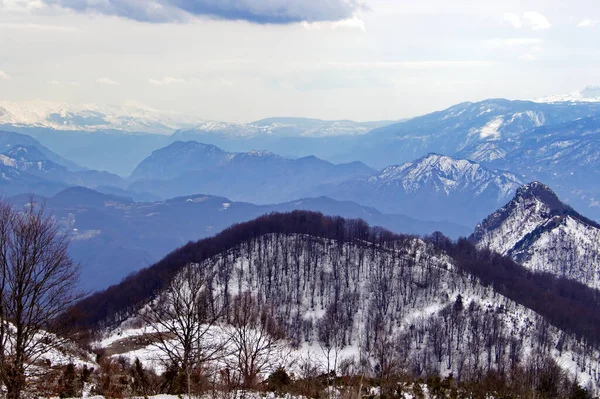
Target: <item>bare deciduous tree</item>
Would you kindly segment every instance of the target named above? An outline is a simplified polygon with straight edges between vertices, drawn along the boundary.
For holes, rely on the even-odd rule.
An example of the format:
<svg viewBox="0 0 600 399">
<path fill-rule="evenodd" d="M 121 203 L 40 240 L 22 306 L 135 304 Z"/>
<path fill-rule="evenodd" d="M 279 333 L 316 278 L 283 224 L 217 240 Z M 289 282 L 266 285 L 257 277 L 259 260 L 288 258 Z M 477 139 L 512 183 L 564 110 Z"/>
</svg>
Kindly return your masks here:
<svg viewBox="0 0 600 399">
<path fill-rule="evenodd" d="M 162 291 L 151 306 L 143 314 L 143 318 L 155 332 L 157 339 L 155 344 L 166 357 L 168 362 L 168 367 L 175 367 L 185 375 L 185 391 L 190 396 L 192 389 L 191 377 L 194 371 L 198 370 L 205 364 L 220 357 L 227 341 L 216 335 L 213 326 L 223 315 L 223 308 L 219 299 L 214 292 L 211 274 L 196 264 L 188 264 L 176 275 L 166 289 Z"/>
<path fill-rule="evenodd" d="M 234 298 L 231 325 L 229 330 L 230 345 L 233 351 L 232 366 L 240 375 L 242 388 L 253 388 L 257 382 L 258 375 L 270 369 L 282 366 L 281 362 L 285 357 L 283 341 L 283 331 L 280 329 L 267 306 L 260 306 L 250 292 L 244 292 Z"/>
<path fill-rule="evenodd" d="M 73 262 L 68 253 L 68 236 L 54 219 L 46 215 L 43 207 L 38 205 L 32 200 L 22 212 L 18 212 L 6 203 L 0 203 L 0 372 L 9 399 L 18 399 L 26 386 L 27 380 L 27 369 L 45 352 L 60 345 L 63 341 L 53 332 L 57 327 L 56 318 L 63 313 L 82 296 L 74 294 L 79 275 L 79 266 Z"/>
</svg>

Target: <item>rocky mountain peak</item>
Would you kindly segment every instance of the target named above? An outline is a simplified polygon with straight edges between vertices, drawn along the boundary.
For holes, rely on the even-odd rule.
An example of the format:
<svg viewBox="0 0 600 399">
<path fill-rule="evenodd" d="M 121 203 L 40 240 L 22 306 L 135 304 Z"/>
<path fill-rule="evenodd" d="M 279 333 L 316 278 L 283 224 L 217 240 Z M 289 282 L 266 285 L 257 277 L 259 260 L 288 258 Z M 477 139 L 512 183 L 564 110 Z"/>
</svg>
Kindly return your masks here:
<svg viewBox="0 0 600 399">
<path fill-rule="evenodd" d="M 510 256 L 513 260 L 534 271 L 540 271 L 575 280 L 594 288 L 600 287 L 600 230 L 600 225 L 578 213 L 569 206 L 563 203 L 549 187 L 539 182 L 533 182 L 520 187 L 512 201 L 492 214 L 477 226 L 471 238 L 479 248 L 486 248 L 504 255 Z"/>
<path fill-rule="evenodd" d="M 550 211 L 563 211 L 566 207 L 560 200 L 550 187 L 538 181 L 532 182 L 522 186 L 517 190 L 514 201 L 522 201 L 529 202 L 532 200 L 538 200 L 547 206 Z"/>
</svg>

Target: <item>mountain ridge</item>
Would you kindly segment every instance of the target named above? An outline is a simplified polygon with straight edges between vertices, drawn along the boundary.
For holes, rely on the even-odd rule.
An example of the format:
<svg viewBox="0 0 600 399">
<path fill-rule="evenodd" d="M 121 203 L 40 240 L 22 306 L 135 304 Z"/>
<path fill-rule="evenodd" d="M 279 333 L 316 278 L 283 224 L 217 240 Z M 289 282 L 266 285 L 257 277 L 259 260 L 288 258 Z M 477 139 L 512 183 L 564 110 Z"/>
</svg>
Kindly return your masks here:
<svg viewBox="0 0 600 399">
<path fill-rule="evenodd" d="M 534 347 L 550 359 L 555 359 L 565 373 L 585 379 L 583 383 L 595 387 L 599 381 L 582 366 L 582 344 L 596 342 L 600 307 L 596 292 L 580 284 L 532 273 L 507 258 L 475 249 L 464 239 L 455 244 L 435 235 L 424 240 L 406 235 L 394 235 L 356 220 L 326 217 L 321 214 L 297 212 L 264 216 L 253 221 L 233 226 L 216 236 L 189 244 L 170 254 L 159 262 L 116 285 L 83 300 L 77 309 L 90 317 L 87 322 L 106 331 L 111 343 L 117 335 L 144 336 L 143 311 L 159 304 L 170 291 L 170 284 L 189 270 L 210 273 L 218 268 L 220 274 L 205 287 L 211 294 L 208 298 L 231 298 L 222 305 L 235 304 L 240 295 L 251 295 L 261 309 L 267 309 L 285 334 L 286 342 L 292 352 L 310 345 L 331 345 L 340 354 L 364 344 L 364 356 L 373 361 L 374 368 L 383 356 L 398 353 L 419 376 L 425 371 L 423 367 L 413 368 L 427 355 L 433 357 L 429 368 L 441 375 L 444 369 L 461 379 L 460 359 L 469 359 L 466 364 L 480 370 L 502 368 L 502 357 L 510 353 L 509 344 L 521 342 L 524 347 Z M 148 359 L 148 352 L 143 349 L 120 353 L 129 358 Z M 466 323 L 459 333 L 444 334 L 449 323 Z M 339 331 L 339 340 L 329 341 L 324 331 Z M 528 358 L 529 352 L 519 350 L 518 362 Z M 591 354 L 584 363 L 594 367 L 595 357 Z M 397 347 L 392 345 L 393 338 L 399 338 L 404 345 Z M 466 346 L 475 339 L 482 345 Z M 210 306 L 221 306 L 221 302 L 212 302 Z M 413 337 L 417 331 L 421 339 Z"/>
<path fill-rule="evenodd" d="M 35 196 L 57 220 L 72 239 L 70 251 L 74 259 L 82 265 L 82 277 L 83 287 L 86 291 L 102 289 L 121 280 L 131 273 L 157 261 L 166 253 L 190 241 L 213 235 L 233 224 L 246 221 L 273 212 L 288 212 L 299 209 L 352 218 L 361 218 L 371 223 L 383 226 L 398 233 L 402 232 L 423 235 L 441 231 L 454 238 L 469 234 L 469 228 L 458 224 L 415 219 L 401 214 L 384 214 L 377 210 L 348 201 L 338 201 L 328 198 L 303 198 L 288 202 L 270 205 L 259 205 L 233 201 L 225 197 L 200 194 L 190 195 L 158 201 L 137 202 L 121 195 L 107 195 L 85 187 L 69 187 L 52 196 L 45 197 Z M 30 202 L 32 197 L 29 193 L 7 198 L 14 206 L 21 208 Z"/>
<path fill-rule="evenodd" d="M 480 248 L 486 248 L 511 257 L 516 261 L 533 270 L 549 272 L 558 276 L 572 278 L 593 288 L 600 288 L 600 224 L 588 219 L 560 201 L 557 195 L 547 186 L 539 182 L 533 182 L 521 187 L 514 198 L 506 205 L 479 223 L 470 238 Z"/>
<path fill-rule="evenodd" d="M 402 212 L 417 215 L 429 214 L 432 219 L 454 221 L 461 220 L 465 223 L 476 223 L 482 217 L 501 204 L 520 186 L 520 179 L 511 173 L 487 168 L 473 161 L 431 153 L 414 161 L 399 165 L 389 166 L 369 177 L 350 180 L 335 186 L 328 186 L 323 189 L 324 194 L 339 199 L 349 199 L 389 212 Z M 459 212 L 458 204 L 470 204 L 469 213 Z"/>
</svg>

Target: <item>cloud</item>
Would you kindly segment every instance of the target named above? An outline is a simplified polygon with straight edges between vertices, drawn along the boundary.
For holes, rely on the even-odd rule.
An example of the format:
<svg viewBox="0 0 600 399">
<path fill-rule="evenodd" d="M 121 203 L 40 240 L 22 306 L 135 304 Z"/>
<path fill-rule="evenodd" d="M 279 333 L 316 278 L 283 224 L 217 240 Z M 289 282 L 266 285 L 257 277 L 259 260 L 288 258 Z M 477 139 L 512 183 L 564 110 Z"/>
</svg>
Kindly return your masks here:
<svg viewBox="0 0 600 399">
<path fill-rule="evenodd" d="M 528 11 L 523 14 L 523 18 L 530 27 L 534 30 L 543 30 L 548 29 L 552 26 L 549 21 L 543 14 L 533 11 Z"/>
<path fill-rule="evenodd" d="M 529 53 L 528 53 L 521 55 L 519 58 L 519 60 L 529 62 L 535 61 L 536 59 L 537 58 L 533 55 Z"/>
<path fill-rule="evenodd" d="M 538 46 L 542 44 L 544 40 L 537 38 L 501 38 L 497 39 L 493 39 L 486 42 L 489 46 L 500 47 L 500 46 L 507 47 L 533 46 Z"/>
<path fill-rule="evenodd" d="M 53 85 L 60 85 L 61 83 L 60 81 L 56 80 L 52 80 L 48 81 L 48 84 Z"/>
<path fill-rule="evenodd" d="M 106 85 L 110 85 L 112 86 L 119 85 L 119 83 L 109 78 L 105 77 L 101 77 L 96 80 L 96 83 Z"/>
<path fill-rule="evenodd" d="M 523 24 L 521 20 L 521 17 L 515 14 L 509 13 L 505 13 L 504 16 L 504 20 L 512 25 L 516 28 L 521 28 Z"/>
<path fill-rule="evenodd" d="M 365 32 L 366 30 L 364 22 L 356 15 L 351 18 L 343 20 L 332 22 L 303 22 L 303 28 L 310 30 L 325 30 L 332 29 L 330 30 L 343 29 L 357 29 Z"/>
<path fill-rule="evenodd" d="M 161 79 L 149 79 L 149 83 L 156 86 L 166 86 L 174 84 L 180 84 L 185 83 L 185 80 L 178 78 L 168 76 Z"/>
<path fill-rule="evenodd" d="M 588 28 L 593 26 L 597 24 L 598 22 L 599 21 L 588 19 L 590 18 L 585 18 L 579 23 L 578 23 L 577 27 L 584 28 Z"/>
<path fill-rule="evenodd" d="M 518 29 L 524 26 L 529 28 L 533 30 L 543 30 L 548 29 L 552 26 L 549 20 L 542 14 L 538 12 L 534 11 L 527 11 L 520 16 L 516 14 L 510 13 L 504 13 L 504 20 L 510 24 L 515 28 Z"/>
<path fill-rule="evenodd" d="M 49 25 L 42 24 L 20 23 L 0 23 L 0 29 L 7 29 L 25 31 L 30 31 L 39 32 L 43 31 L 64 32 L 74 32 L 78 30 L 74 27 L 69 26 Z"/>
<path fill-rule="evenodd" d="M 147 22 L 168 22 L 185 20 L 191 16 L 206 16 L 219 19 L 230 20 L 241 20 L 261 24 L 286 24 L 300 22 L 341 21 L 351 18 L 356 10 L 363 8 L 358 0 L 100 0 L 43 0 L 46 4 L 70 9 L 82 13 L 93 12 Z"/>
<path fill-rule="evenodd" d="M 365 70 L 408 69 L 436 69 L 459 68 L 487 67 L 497 65 L 493 62 L 487 61 L 472 61 L 439 60 L 435 61 L 408 61 L 386 62 L 333 62 L 321 63 L 314 65 L 318 69 L 331 69 L 354 70 Z"/>
<path fill-rule="evenodd" d="M 0 0 L 0 8 L 7 11 L 20 12 L 25 12 L 38 11 L 44 9 L 45 5 L 43 0 Z"/>
<path fill-rule="evenodd" d="M 0 80 L 8 80 L 10 79 L 10 75 L 9 75 L 1 70 L 0 71 Z"/>
</svg>

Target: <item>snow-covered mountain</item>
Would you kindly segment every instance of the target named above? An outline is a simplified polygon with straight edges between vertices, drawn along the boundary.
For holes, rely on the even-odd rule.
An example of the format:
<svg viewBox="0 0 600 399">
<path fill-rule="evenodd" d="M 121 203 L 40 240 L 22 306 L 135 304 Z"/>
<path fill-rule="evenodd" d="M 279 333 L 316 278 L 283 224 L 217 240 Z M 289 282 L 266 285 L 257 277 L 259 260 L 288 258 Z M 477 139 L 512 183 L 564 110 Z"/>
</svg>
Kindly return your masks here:
<svg viewBox="0 0 600 399">
<path fill-rule="evenodd" d="M 515 197 L 508 204 L 492 214 L 477 226 L 471 238 L 481 248 L 487 248 L 511 257 L 517 262 L 534 271 L 551 273 L 558 276 L 576 280 L 593 288 L 600 288 L 600 225 L 582 216 L 563 203 L 549 187 L 539 182 L 533 182 L 519 188 Z"/>
<path fill-rule="evenodd" d="M 331 121 L 303 118 L 271 118 L 249 123 L 234 123 L 209 120 L 188 114 L 162 111 L 133 102 L 121 106 L 92 104 L 72 104 L 38 100 L 16 102 L 0 101 L 0 125 L 23 127 L 33 127 L 72 131 L 90 131 L 113 130 L 127 132 L 140 132 L 162 134 L 171 134 L 176 131 L 174 140 L 193 139 L 199 136 L 215 134 L 228 137 L 243 138 L 267 135 L 315 137 L 364 134 L 374 128 L 393 123 L 389 121 L 360 123 L 346 120 Z"/>
<path fill-rule="evenodd" d="M 352 180 L 324 190 L 326 194 L 334 198 L 349 199 L 389 212 L 397 212 L 401 209 L 404 213 L 420 218 L 425 217 L 432 220 L 460 220 L 466 224 L 475 223 L 512 197 L 521 183 L 515 175 L 504 171 L 489 169 L 472 161 L 435 154 L 429 154 L 419 159 L 400 165 L 387 167 L 370 177 Z"/>
<path fill-rule="evenodd" d="M 543 181 L 551 185 L 564 200 L 587 215 L 600 220 L 600 187 L 589 182 L 600 180 L 600 116 L 596 115 L 560 124 L 541 126 L 531 130 L 520 136 L 501 140 L 484 141 L 468 147 L 458 153 L 458 155 L 481 163 L 488 167 L 511 171 L 525 181 Z"/>
<path fill-rule="evenodd" d="M 0 152 L 12 157 L 21 161 L 34 161 L 45 160 L 50 161 L 67 169 L 74 171 L 80 171 L 84 169 L 76 163 L 57 154 L 41 144 L 38 140 L 28 135 L 4 131 L 0 130 Z"/>
<path fill-rule="evenodd" d="M 262 136 L 283 138 L 284 137 L 300 137 L 309 138 L 364 135 L 372 129 L 394 123 L 390 121 L 364 122 L 356 122 L 348 120 L 326 120 L 303 118 L 279 117 L 281 118 L 269 118 L 245 124 L 239 124 L 222 122 L 208 121 L 195 126 L 191 129 L 181 129 L 173 134 L 173 140 L 202 140 L 208 136 L 222 136 L 229 138 L 249 139 Z"/>
<path fill-rule="evenodd" d="M 124 187 L 124 182 L 119 176 L 105 172 L 101 172 L 93 170 L 72 170 L 51 160 L 50 158 L 61 160 L 58 156 L 49 156 L 42 152 L 43 147 L 16 145 L 11 147 L 8 151 L 0 155 L 0 164 L 16 170 L 22 172 L 17 175 L 23 178 L 27 175 L 33 176 L 47 181 L 49 185 L 56 183 L 58 188 L 62 188 L 67 185 L 94 187 L 100 187 L 104 186 L 115 187 Z M 8 191 L 14 194 L 18 193 L 24 188 L 11 187 L 7 187 Z M 49 194 L 46 191 L 40 192 L 31 186 L 31 193 L 38 194 Z"/>
<path fill-rule="evenodd" d="M 540 98 L 534 100 L 535 102 L 546 103 L 569 102 L 600 102 L 600 85 L 595 85 L 593 86 L 589 86 L 581 90 L 578 90 L 565 94 L 554 95 Z"/>
<path fill-rule="evenodd" d="M 470 102 L 462 103 L 441 111 L 435 112 L 398 123 L 372 130 L 369 134 L 360 137 L 359 141 L 352 150 L 359 153 L 362 161 L 375 166 L 414 159 L 430 152 L 441 153 L 447 155 L 471 158 L 464 150 L 486 142 L 503 142 L 521 138 L 533 129 L 543 126 L 549 126 L 568 122 L 587 117 L 594 116 L 600 113 L 600 103 L 587 102 L 575 103 L 539 103 L 528 101 L 514 101 L 503 99 L 490 99 L 474 103 Z"/>
<path fill-rule="evenodd" d="M 75 105 L 58 102 L 41 101 L 19 102 L 10 102 L 2 101 L 0 105 L 0 125 L 12 125 L 22 127 L 37 127 L 61 130 L 89 131 L 106 130 L 117 130 L 127 132 L 140 132 L 164 134 L 169 134 L 178 129 L 191 127 L 203 123 L 203 119 L 189 115 L 160 111 L 139 104 L 131 103 L 124 106 L 117 106 L 90 104 Z"/>
<path fill-rule="evenodd" d="M 389 378 L 387 372 L 422 378 L 431 375 L 446 377 L 451 374 L 457 381 L 474 381 L 491 370 L 511 373 L 533 360 L 552 359 L 571 378 L 594 391 L 598 385 L 596 350 L 585 343 L 592 335 L 581 340 L 568 329 L 582 323 L 565 324 L 582 305 L 576 301 L 571 308 L 558 308 L 554 316 L 542 298 L 564 303 L 556 289 L 526 273 L 511 261 L 495 263 L 464 243 L 457 245 L 424 241 L 414 237 L 390 235 L 355 221 L 346 221 L 303 212 L 267 216 L 235 227 L 213 238 L 189 244 L 155 265 L 111 288 L 83 301 L 79 306 L 95 325 L 103 325 L 105 336 L 96 343 L 98 349 L 133 360 L 138 357 L 149 369 L 165 370 L 160 360 L 165 356 L 149 338 L 154 331 L 147 315 L 174 301 L 182 294 L 181 287 L 194 276 L 208 276 L 200 287 L 209 310 L 224 315 L 208 336 L 215 340 L 225 340 L 242 325 L 231 320 L 242 312 L 262 315 L 281 333 L 280 352 L 263 351 L 252 360 L 263 359 L 259 372 L 261 380 L 279 366 L 294 373 L 302 359 L 310 359 L 318 368 L 316 375 L 332 372 L 343 376 L 349 367 L 362 365 L 361 375 L 374 378 Z M 519 293 L 510 285 L 484 283 L 481 278 L 499 270 L 512 270 L 512 283 L 525 284 L 532 290 Z M 202 364 L 211 374 L 226 367 L 233 379 L 243 363 L 227 363 L 230 354 Z M 530 298 L 536 298 L 535 310 L 524 305 Z M 246 332 L 250 337 L 261 324 L 254 324 Z M 402 392 L 402 386 L 395 383 L 394 393 Z M 551 323 L 555 321 L 565 327 L 562 331 Z M 387 365 L 393 365 L 393 371 L 383 371 Z M 177 340 L 169 343 L 177 349 Z"/>
</svg>

